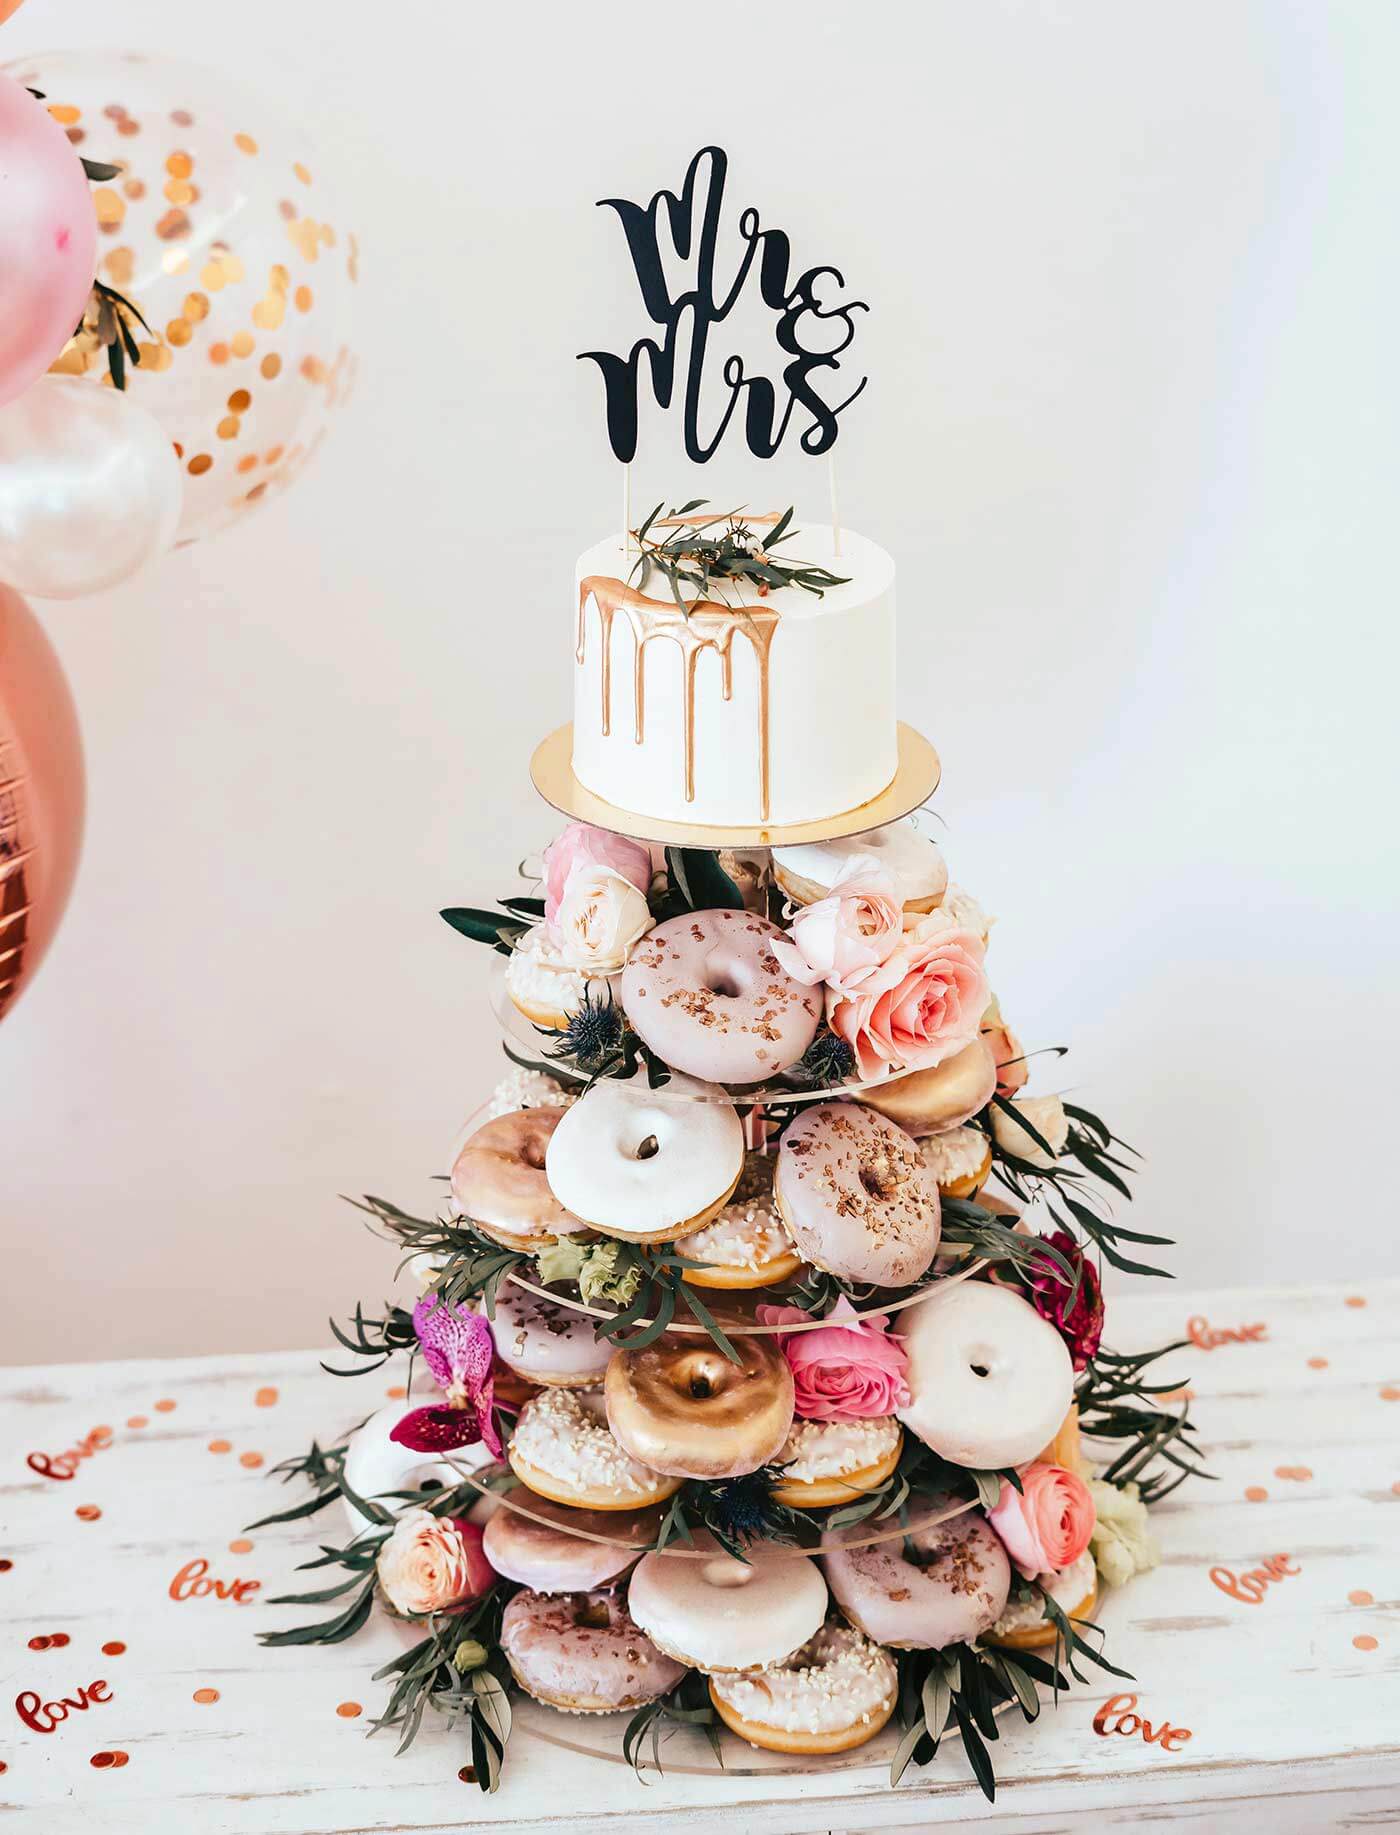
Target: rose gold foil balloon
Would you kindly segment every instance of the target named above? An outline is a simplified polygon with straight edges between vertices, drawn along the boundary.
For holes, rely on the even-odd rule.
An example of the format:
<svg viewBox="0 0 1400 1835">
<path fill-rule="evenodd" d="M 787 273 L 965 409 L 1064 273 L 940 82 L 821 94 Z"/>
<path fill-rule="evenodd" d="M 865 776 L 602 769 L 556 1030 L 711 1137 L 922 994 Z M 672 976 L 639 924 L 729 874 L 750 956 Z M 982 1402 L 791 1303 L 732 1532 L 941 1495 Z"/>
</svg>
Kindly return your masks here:
<svg viewBox="0 0 1400 1835">
<path fill-rule="evenodd" d="M 63 914 L 75 872 L 83 827 L 84 777 L 81 741 L 70 691 L 55 652 L 26 602 L 13 589 L 0 584 L 0 1020 L 5 1016 L 39 965 Z"/>
</svg>

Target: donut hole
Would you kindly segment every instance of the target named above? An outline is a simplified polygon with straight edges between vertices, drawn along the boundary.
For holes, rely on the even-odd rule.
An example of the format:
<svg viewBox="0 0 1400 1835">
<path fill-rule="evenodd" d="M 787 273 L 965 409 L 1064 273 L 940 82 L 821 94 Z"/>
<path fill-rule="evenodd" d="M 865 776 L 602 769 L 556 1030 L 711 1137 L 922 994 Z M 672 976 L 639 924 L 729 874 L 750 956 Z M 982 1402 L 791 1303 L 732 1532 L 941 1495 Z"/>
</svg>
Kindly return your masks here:
<svg viewBox="0 0 1400 1835">
<path fill-rule="evenodd" d="M 609 1628 L 611 1621 L 610 1609 L 606 1601 L 585 1599 L 574 1609 L 573 1622 L 577 1628 L 605 1630 Z"/>
<path fill-rule="evenodd" d="M 639 1161 L 647 1160 L 655 1156 L 660 1150 L 658 1138 L 655 1134 L 649 1134 L 638 1143 L 634 1153 L 634 1158 Z"/>
<path fill-rule="evenodd" d="M 858 1174 L 861 1185 L 873 1199 L 883 1202 L 893 1197 L 900 1187 L 901 1179 L 890 1156 L 886 1153 L 878 1151 L 860 1165 Z"/>
<path fill-rule="evenodd" d="M 745 962 L 726 949 L 716 948 L 706 956 L 701 972 L 704 984 L 709 991 L 720 998 L 740 998 L 750 992 L 754 980 L 752 964 Z"/>
<path fill-rule="evenodd" d="M 520 1150 L 520 1159 L 533 1170 L 543 1171 L 545 1167 L 545 1149 L 548 1142 L 532 1134 L 522 1144 Z"/>
<path fill-rule="evenodd" d="M 967 1366 L 971 1374 L 980 1379 L 986 1379 L 992 1375 L 995 1367 L 995 1356 L 989 1345 L 972 1346 L 967 1353 Z"/>
</svg>

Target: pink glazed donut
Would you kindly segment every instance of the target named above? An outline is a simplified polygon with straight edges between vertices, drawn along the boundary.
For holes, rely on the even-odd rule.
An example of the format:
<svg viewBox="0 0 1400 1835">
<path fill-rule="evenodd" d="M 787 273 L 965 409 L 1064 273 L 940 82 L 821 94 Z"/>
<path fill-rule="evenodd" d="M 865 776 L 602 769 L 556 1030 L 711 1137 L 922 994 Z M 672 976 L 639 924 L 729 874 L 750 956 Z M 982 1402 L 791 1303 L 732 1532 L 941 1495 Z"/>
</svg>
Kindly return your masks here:
<svg viewBox="0 0 1400 1835">
<path fill-rule="evenodd" d="M 625 1015 L 647 1046 L 673 1068 L 710 1082 L 744 1085 L 757 1083 L 782 1071 L 800 1059 L 815 1035 L 823 1007 L 818 992 L 797 982 L 782 969 L 770 945 L 784 933 L 766 919 L 745 911 L 715 910 L 687 914 L 658 925 L 635 945 L 619 983 Z"/>
<path fill-rule="evenodd" d="M 509 1493 L 485 1525 L 483 1548 L 496 1572 L 537 1592 L 547 1594 L 584 1592 L 612 1584 L 628 1572 L 656 1540 L 663 1514 L 657 1506 L 631 1513 L 589 1511 L 560 1504 L 521 1487 Z"/>
<path fill-rule="evenodd" d="M 892 1121 L 856 1102 L 836 1102 L 809 1106 L 788 1127 L 781 1138 L 774 1184 L 775 1202 L 800 1254 L 818 1268 L 847 1279 L 889 1287 L 909 1286 L 926 1272 L 935 1257 L 941 1231 L 938 1185 L 916 1142 Z"/>
<path fill-rule="evenodd" d="M 518 1684 L 537 1700 L 570 1713 L 605 1713 L 638 1707 L 667 1693 L 686 1673 L 683 1665 L 664 1655 L 639 1630 L 616 1593 L 598 1590 L 551 1596 L 527 1590 L 516 1594 L 503 1611 L 499 1642 Z"/>
<path fill-rule="evenodd" d="M 956 1516 L 900 1537 L 862 1548 L 833 1547 L 830 1531 L 821 1561 L 830 1590 L 848 1621 L 878 1643 L 895 1648 L 943 1648 L 956 1642 L 970 1642 L 989 1629 L 1005 1611 L 1011 1583 L 1010 1562 L 1003 1545 L 981 1511 L 969 1508 Z M 870 1524 L 860 1523 L 834 1533 L 844 1542 L 870 1535 Z M 945 1497 L 929 1500 L 933 1510 L 950 1506 L 956 1499 Z M 921 1559 L 909 1559 L 909 1546 Z"/>
</svg>

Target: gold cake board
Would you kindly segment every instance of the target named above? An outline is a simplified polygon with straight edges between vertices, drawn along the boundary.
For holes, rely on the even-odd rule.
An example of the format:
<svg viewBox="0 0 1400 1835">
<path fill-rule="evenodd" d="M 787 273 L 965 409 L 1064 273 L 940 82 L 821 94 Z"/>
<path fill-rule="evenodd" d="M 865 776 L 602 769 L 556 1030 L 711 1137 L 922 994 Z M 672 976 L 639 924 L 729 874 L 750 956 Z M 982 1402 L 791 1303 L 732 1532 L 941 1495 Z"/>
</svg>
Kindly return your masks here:
<svg viewBox="0 0 1400 1835">
<path fill-rule="evenodd" d="M 895 822 L 924 804 L 936 790 L 942 773 L 938 753 L 929 741 L 902 721 L 897 727 L 898 767 L 893 781 L 875 797 L 856 808 L 828 818 L 792 824 L 732 826 L 671 822 L 619 808 L 590 792 L 575 777 L 572 766 L 572 725 L 567 723 L 547 736 L 538 746 L 531 761 L 531 778 L 539 794 L 563 815 L 644 841 L 701 849 L 790 847 L 846 837 Z"/>
</svg>

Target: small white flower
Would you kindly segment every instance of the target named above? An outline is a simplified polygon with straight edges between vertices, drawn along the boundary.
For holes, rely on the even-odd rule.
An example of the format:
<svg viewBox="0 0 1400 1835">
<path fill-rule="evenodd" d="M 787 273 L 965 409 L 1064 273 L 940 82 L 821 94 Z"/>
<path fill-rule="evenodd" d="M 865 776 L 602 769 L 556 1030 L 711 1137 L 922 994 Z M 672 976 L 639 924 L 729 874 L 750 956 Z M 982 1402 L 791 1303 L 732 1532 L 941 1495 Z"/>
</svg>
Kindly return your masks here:
<svg viewBox="0 0 1400 1835">
<path fill-rule="evenodd" d="M 992 1128 L 996 1141 L 1003 1151 L 1040 1170 L 1051 1170 L 1068 1141 L 1069 1121 L 1059 1096 L 1019 1098 L 1011 1106 L 1053 1150 L 1048 1155 L 1029 1131 L 1000 1104 L 994 1104 L 991 1111 Z"/>
</svg>

